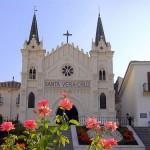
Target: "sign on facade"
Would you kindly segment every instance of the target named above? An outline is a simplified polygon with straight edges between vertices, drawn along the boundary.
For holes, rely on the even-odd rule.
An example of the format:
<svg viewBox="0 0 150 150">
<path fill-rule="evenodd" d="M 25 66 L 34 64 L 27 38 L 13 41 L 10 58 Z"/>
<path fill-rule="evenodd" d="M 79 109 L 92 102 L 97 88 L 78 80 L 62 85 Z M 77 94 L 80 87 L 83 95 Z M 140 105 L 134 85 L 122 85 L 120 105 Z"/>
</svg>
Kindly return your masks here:
<svg viewBox="0 0 150 150">
<path fill-rule="evenodd" d="M 45 81 L 44 86 L 47 87 L 62 88 L 60 87 L 64 88 L 62 87 L 78 88 L 90 88 L 90 81 Z"/>
<path fill-rule="evenodd" d="M 140 118 L 147 118 L 147 113 L 140 113 Z"/>
</svg>

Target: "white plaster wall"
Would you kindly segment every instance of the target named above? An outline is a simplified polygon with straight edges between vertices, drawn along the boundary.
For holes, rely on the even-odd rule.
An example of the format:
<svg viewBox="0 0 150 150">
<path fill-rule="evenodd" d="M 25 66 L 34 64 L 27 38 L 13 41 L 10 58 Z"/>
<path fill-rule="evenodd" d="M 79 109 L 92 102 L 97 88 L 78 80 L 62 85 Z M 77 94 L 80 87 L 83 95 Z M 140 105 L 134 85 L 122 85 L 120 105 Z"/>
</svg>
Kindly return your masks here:
<svg viewBox="0 0 150 150">
<path fill-rule="evenodd" d="M 109 51 L 108 53 L 106 48 L 102 53 L 100 52 L 94 52 L 90 57 L 87 53 L 85 54 L 81 48 L 81 51 L 78 47 L 74 47 L 74 44 L 63 44 L 59 47 L 58 45 L 56 49 L 46 53 L 46 54 L 43 58 L 44 51 L 36 50 L 32 50 L 31 51 L 29 47 L 30 54 L 27 60 L 25 56 L 23 56 L 24 63 L 22 73 L 22 82 L 26 83 L 21 89 L 27 94 L 24 98 L 25 103 L 22 109 L 23 114 L 25 110 L 26 115 L 26 119 L 32 115 L 30 115 L 31 111 L 27 107 L 28 96 L 31 91 L 36 95 L 36 104 L 40 99 L 38 98 L 44 98 L 50 100 L 50 106 L 53 110 L 52 116 L 56 114 L 58 101 L 62 92 L 66 92 L 70 98 L 74 103 L 78 111 L 79 115 L 90 116 L 106 116 L 106 117 L 113 114 L 115 118 L 114 101 L 114 95 L 112 95 L 113 91 L 113 67 L 112 60 L 113 52 Z M 91 84 L 89 88 L 52 88 L 44 87 L 44 81 L 83 81 L 88 80 Z M 70 64 L 74 69 L 74 75 L 70 77 L 66 77 L 62 75 L 61 69 L 64 64 Z M 99 110 L 99 96 L 101 93 L 101 91 L 105 91 L 107 99 L 107 110 Z M 33 80 L 28 79 L 28 71 L 25 76 L 24 72 L 26 72 L 26 67 L 29 69 L 32 64 L 36 67 L 37 71 L 37 79 Z M 106 72 L 106 81 L 102 82 L 99 82 L 99 72 L 100 67 L 104 68 Z M 26 52 L 24 52 L 22 49 L 22 53 L 29 53 L 27 49 Z M 39 92 L 40 91 L 40 96 L 39 97 Z"/>
<path fill-rule="evenodd" d="M 125 88 L 121 98 L 121 104 L 122 112 L 122 116 L 124 116 L 125 117 L 127 113 L 132 116 L 135 116 L 136 112 L 136 106 L 135 102 L 136 96 L 135 98 L 136 94 L 135 96 L 136 89 L 134 88 L 136 88 L 135 79 L 135 73 L 133 69 L 130 75 L 130 78 L 128 80 Z"/>
<path fill-rule="evenodd" d="M 8 117 L 8 119 L 15 119 L 17 115 L 18 110 L 18 106 L 16 104 L 16 98 L 17 98 L 20 91 L 19 92 L 19 88 L 18 90 L 13 90 L 6 88 L 8 89 L 0 89 L 1 97 L 3 97 L 3 104 L 0 104 L 0 115 L 1 113 L 3 117 Z"/>
<path fill-rule="evenodd" d="M 147 95 L 143 94 L 143 83 L 147 83 L 147 72 L 149 72 L 150 70 L 150 65 L 144 65 L 140 64 L 142 65 L 135 65 L 135 74 L 136 74 L 135 78 L 136 82 L 135 81 L 136 89 L 136 93 L 137 109 L 137 125 L 140 126 L 148 126 L 148 121 L 150 121 L 150 95 Z M 147 118 L 140 118 L 140 113 L 145 113 L 147 114 Z"/>
<path fill-rule="evenodd" d="M 139 63 L 135 64 L 131 64 L 133 68 L 131 73 L 130 74 L 128 81 L 125 82 L 127 82 L 121 98 L 122 112 L 123 116 L 125 116 L 127 112 L 129 115 L 134 116 L 134 125 L 137 126 L 148 126 L 148 121 L 150 121 L 150 95 L 148 94 L 143 94 L 143 83 L 147 83 L 147 72 L 149 72 L 150 70 L 150 64 L 148 63 Z M 145 113 L 147 114 L 147 118 L 140 118 L 140 113 Z"/>
</svg>

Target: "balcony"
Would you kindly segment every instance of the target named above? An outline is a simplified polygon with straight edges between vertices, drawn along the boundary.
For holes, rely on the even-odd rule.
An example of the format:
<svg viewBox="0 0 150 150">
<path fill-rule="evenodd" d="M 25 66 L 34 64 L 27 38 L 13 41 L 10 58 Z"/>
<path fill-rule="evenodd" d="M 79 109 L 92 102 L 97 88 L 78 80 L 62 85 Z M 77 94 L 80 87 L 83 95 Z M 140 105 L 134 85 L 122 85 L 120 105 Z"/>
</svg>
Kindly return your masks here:
<svg viewBox="0 0 150 150">
<path fill-rule="evenodd" d="M 3 97 L 0 97 L 0 104 L 3 104 Z"/>
<path fill-rule="evenodd" d="M 150 94 L 150 83 L 144 83 L 143 86 L 143 94 Z"/>
<path fill-rule="evenodd" d="M 16 98 L 16 105 L 19 106 L 20 102 L 20 98 Z"/>
</svg>

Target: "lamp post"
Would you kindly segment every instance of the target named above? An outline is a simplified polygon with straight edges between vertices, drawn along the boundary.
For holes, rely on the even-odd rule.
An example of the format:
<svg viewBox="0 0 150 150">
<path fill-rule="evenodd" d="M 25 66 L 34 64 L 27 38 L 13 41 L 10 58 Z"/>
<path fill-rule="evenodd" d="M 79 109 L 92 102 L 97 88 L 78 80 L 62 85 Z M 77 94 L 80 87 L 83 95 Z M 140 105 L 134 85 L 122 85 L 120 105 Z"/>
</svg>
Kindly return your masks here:
<svg viewBox="0 0 150 150">
<path fill-rule="evenodd" d="M 134 121 L 134 117 L 129 115 L 127 112 L 126 117 L 128 121 L 128 123 L 131 127 L 132 126 Z"/>
</svg>

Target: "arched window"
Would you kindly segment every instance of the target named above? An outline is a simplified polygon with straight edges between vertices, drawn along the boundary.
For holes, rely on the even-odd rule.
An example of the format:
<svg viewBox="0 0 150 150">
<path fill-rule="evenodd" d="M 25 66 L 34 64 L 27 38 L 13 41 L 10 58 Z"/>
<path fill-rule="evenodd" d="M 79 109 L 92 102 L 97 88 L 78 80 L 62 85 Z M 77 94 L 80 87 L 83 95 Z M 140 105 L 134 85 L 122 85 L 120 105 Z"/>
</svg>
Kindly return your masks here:
<svg viewBox="0 0 150 150">
<path fill-rule="evenodd" d="M 32 92 L 29 94 L 28 101 L 28 108 L 34 108 L 35 106 L 35 96 Z"/>
<path fill-rule="evenodd" d="M 36 79 L 36 71 L 37 70 L 33 69 L 33 79 Z"/>
<path fill-rule="evenodd" d="M 103 70 L 103 80 L 106 80 L 105 70 Z"/>
<path fill-rule="evenodd" d="M 36 71 L 35 67 L 31 67 L 29 71 L 29 79 L 36 79 Z"/>
<path fill-rule="evenodd" d="M 20 104 L 20 94 L 18 94 L 18 97 L 16 99 L 16 104 Z"/>
<path fill-rule="evenodd" d="M 1 97 L 1 92 L 0 94 L 0 103 L 3 103 L 3 97 Z"/>
<path fill-rule="evenodd" d="M 102 71 L 100 69 L 99 74 L 99 80 L 102 80 Z"/>
<path fill-rule="evenodd" d="M 104 93 L 103 92 L 100 96 L 100 109 L 106 109 L 106 97 Z"/>
<path fill-rule="evenodd" d="M 100 81 L 105 80 L 106 80 L 106 73 L 104 69 L 100 69 L 99 74 L 99 80 L 102 80 Z"/>
</svg>

